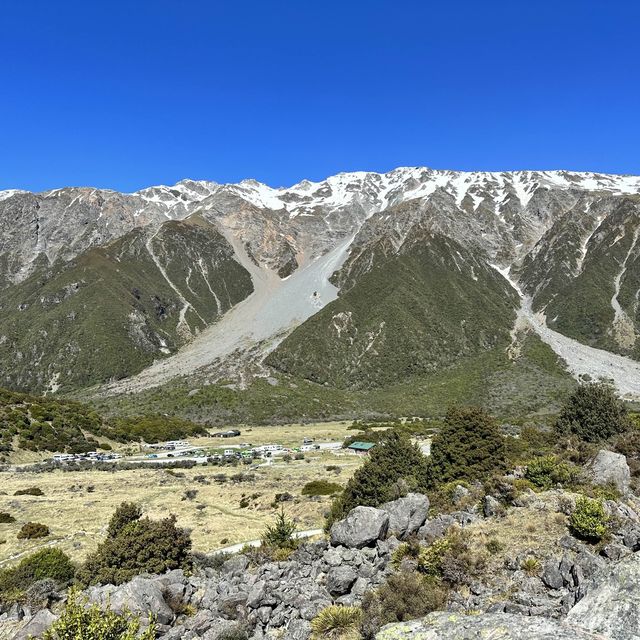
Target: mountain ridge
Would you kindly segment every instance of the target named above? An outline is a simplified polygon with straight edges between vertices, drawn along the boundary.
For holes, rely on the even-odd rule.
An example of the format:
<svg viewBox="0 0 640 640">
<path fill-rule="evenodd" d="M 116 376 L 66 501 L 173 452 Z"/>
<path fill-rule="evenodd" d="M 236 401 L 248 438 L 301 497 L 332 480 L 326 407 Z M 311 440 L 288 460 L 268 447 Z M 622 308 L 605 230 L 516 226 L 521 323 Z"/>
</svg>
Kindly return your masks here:
<svg viewBox="0 0 640 640">
<path fill-rule="evenodd" d="M 285 354 L 296 334 L 307 331 L 346 297 L 364 295 L 363 282 L 372 271 L 382 269 L 377 291 L 404 292 L 396 306 L 439 299 L 440 309 L 423 309 L 449 338 L 443 352 L 463 338 L 467 329 L 450 322 L 463 291 L 478 287 L 478 274 L 496 265 L 531 299 L 532 313 L 548 313 L 548 326 L 580 344 L 634 358 L 640 357 L 638 298 L 640 275 L 640 245 L 637 241 L 640 205 L 640 177 L 564 171 L 457 172 L 405 166 L 383 174 L 347 171 L 319 182 L 304 180 L 292 186 L 275 189 L 251 179 L 234 184 L 184 180 L 172 186 L 159 185 L 128 194 L 88 188 L 57 189 L 38 194 L 16 191 L 0 193 L 0 286 L 14 294 L 28 278 L 45 278 L 48 269 L 58 269 L 96 247 L 103 247 L 141 229 L 146 231 L 146 254 L 165 289 L 172 322 L 184 332 L 172 348 L 158 347 L 147 374 L 133 366 L 111 390 L 143 388 L 202 370 L 207 376 L 220 377 L 229 359 L 254 363 L 267 375 L 262 364 L 289 361 L 288 372 L 300 373 Z M 167 225 L 194 218 L 212 227 L 252 284 L 224 313 L 197 319 L 197 305 L 190 291 L 193 277 L 212 293 L 215 281 L 198 267 L 198 247 L 185 248 L 183 264 L 173 263 L 174 277 L 167 277 L 168 257 L 157 259 L 169 237 Z M 431 274 L 441 269 L 439 294 L 430 278 L 421 276 L 408 288 L 404 284 L 403 254 L 410 246 L 431 251 Z M 323 363 L 335 372 L 347 346 L 332 348 L 337 361 Z M 517 310 L 509 301 L 519 292 L 506 287 L 499 303 Z M 10 355 L 6 326 L 0 319 L 0 343 Z M 377 367 L 373 352 L 363 355 L 362 368 Z M 451 364 L 469 352 L 453 350 Z M 427 345 L 426 349 L 444 367 L 443 358 Z M 503 320 L 495 317 L 493 324 L 503 333 Z M 393 309 L 381 320 L 389 328 Z M 539 324 L 526 329 L 546 335 Z M 375 315 L 376 303 L 362 311 Z M 371 319 L 362 315 L 362 332 Z M 399 353 L 398 358 L 410 359 L 411 353 Z M 302 354 L 308 365 L 314 354 Z M 620 364 L 612 360 L 605 373 Z M 117 322 L 128 324 L 125 313 Z M 103 378 L 107 382 L 123 373 Z"/>
</svg>

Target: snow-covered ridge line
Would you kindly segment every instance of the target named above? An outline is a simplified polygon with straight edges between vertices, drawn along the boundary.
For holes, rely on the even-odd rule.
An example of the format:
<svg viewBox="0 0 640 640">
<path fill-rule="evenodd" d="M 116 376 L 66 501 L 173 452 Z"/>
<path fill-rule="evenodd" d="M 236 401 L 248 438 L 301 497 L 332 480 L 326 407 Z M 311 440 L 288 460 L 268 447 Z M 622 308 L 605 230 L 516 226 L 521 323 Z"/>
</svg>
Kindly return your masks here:
<svg viewBox="0 0 640 640">
<path fill-rule="evenodd" d="M 607 191 L 619 194 L 640 193 L 640 176 L 554 170 L 550 171 L 472 172 L 445 170 L 434 170 L 424 167 L 400 167 L 386 173 L 360 171 L 339 173 L 317 182 L 304 180 L 289 187 L 272 187 L 252 179 L 247 179 L 237 183 L 220 184 L 212 181 L 185 179 L 171 186 L 157 185 L 124 195 L 141 197 L 145 202 L 166 205 L 169 209 L 181 204 L 199 202 L 221 191 L 232 192 L 258 207 L 276 210 L 285 210 L 295 215 L 304 209 L 319 205 L 337 208 L 349 204 L 364 193 L 377 199 L 381 205 L 391 204 L 399 189 L 403 191 L 402 200 L 425 197 L 439 188 L 451 193 L 459 206 L 467 195 L 471 196 L 475 209 L 483 198 L 482 191 L 489 191 L 495 196 L 507 197 L 511 192 L 525 207 L 537 187 Z M 24 191 L 12 189 L 0 192 L 0 200 L 6 199 Z M 87 192 L 118 193 L 114 190 L 74 187 Z M 39 195 L 52 196 L 64 189 L 53 189 Z"/>
</svg>

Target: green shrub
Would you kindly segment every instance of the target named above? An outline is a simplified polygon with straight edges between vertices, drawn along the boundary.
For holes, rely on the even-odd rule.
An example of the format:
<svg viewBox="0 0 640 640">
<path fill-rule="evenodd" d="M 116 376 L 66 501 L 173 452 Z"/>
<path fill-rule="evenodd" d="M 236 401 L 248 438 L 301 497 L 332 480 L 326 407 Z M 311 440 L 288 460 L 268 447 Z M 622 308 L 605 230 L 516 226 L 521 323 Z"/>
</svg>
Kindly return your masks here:
<svg viewBox="0 0 640 640">
<path fill-rule="evenodd" d="M 0 571 L 0 601 L 14 601 L 33 584 L 41 580 L 50 579 L 65 585 L 73 579 L 76 568 L 67 555 L 61 550 L 57 548 L 47 548 L 36 552 L 22 559 L 17 566 Z"/>
<path fill-rule="evenodd" d="M 17 536 L 18 539 L 33 539 L 45 537 L 50 535 L 50 530 L 46 525 L 39 523 L 32 522 L 28 522 L 23 525 Z"/>
<path fill-rule="evenodd" d="M 61 615 L 43 635 L 43 640 L 153 640 L 156 636 L 156 626 L 153 620 L 144 631 L 140 633 L 140 620 L 126 611 L 122 613 L 116 613 L 108 608 L 104 610 L 96 604 L 89 604 L 88 599 L 72 589 Z"/>
<path fill-rule="evenodd" d="M 341 485 L 324 480 L 317 480 L 306 483 L 302 489 L 301 494 L 307 496 L 322 496 L 333 495 L 343 490 Z"/>
<path fill-rule="evenodd" d="M 274 524 L 266 526 L 262 536 L 262 544 L 267 547 L 271 547 L 281 549 L 292 549 L 296 548 L 298 543 L 294 536 L 296 529 L 295 521 L 286 517 L 284 510 L 281 510 L 276 517 Z"/>
<path fill-rule="evenodd" d="M 535 487 L 546 490 L 558 484 L 565 485 L 569 485 L 575 482 L 578 476 L 578 469 L 572 465 L 560 460 L 555 456 L 546 456 L 533 459 L 527 465 L 525 473 L 525 478 L 531 482 Z"/>
<path fill-rule="evenodd" d="M 503 472 L 507 470 L 505 442 L 497 424 L 493 418 L 481 408 L 453 408 L 448 411 L 442 428 L 433 440 L 431 450 L 432 482 L 442 483 L 458 480 L 483 480 L 494 474 Z"/>
<path fill-rule="evenodd" d="M 362 611 L 359 607 L 349 606 L 330 605 L 324 609 L 311 621 L 312 635 L 312 640 L 359 640 L 360 636 L 360 628 L 362 617 Z"/>
<path fill-rule="evenodd" d="M 38 487 L 32 487 L 26 489 L 18 490 L 13 494 L 16 496 L 24 495 L 39 496 L 43 496 L 44 492 Z"/>
<path fill-rule="evenodd" d="M 378 506 L 382 503 L 396 499 L 410 491 L 426 490 L 429 480 L 429 471 L 428 460 L 416 445 L 411 442 L 408 436 L 391 431 L 385 434 L 385 438 L 372 450 L 364 464 L 357 470 L 347 484 L 342 494 L 334 500 L 327 521 L 327 528 L 337 520 L 341 519 L 356 506 Z"/>
<path fill-rule="evenodd" d="M 187 531 L 176 526 L 176 517 L 172 515 L 167 518 L 157 521 L 138 517 L 135 509 L 129 504 L 116 511 L 108 529 L 112 532 L 94 553 L 90 555 L 78 573 L 79 581 L 83 584 L 120 584 L 129 580 L 141 573 L 160 574 L 173 569 L 189 570 L 192 565 L 190 552 L 191 548 L 191 538 Z M 125 522 L 127 513 L 130 520 Z"/>
<path fill-rule="evenodd" d="M 10 513 L 6 512 L 0 512 L 0 524 L 6 524 L 15 522 L 17 520 Z"/>
<path fill-rule="evenodd" d="M 390 575 L 384 584 L 374 591 L 367 592 L 363 599 L 362 606 L 363 610 L 361 632 L 364 640 L 373 640 L 379 629 L 386 624 L 410 620 L 422 617 L 433 611 L 444 609 L 447 598 L 447 591 L 438 580 L 415 572 L 400 572 Z"/>
<path fill-rule="evenodd" d="M 572 532 L 575 536 L 590 542 L 596 543 L 607 537 L 609 532 L 609 519 L 604 509 L 604 506 L 601 500 L 594 500 L 584 496 L 577 499 L 575 508 L 572 513 L 569 520 L 569 526 Z"/>
<path fill-rule="evenodd" d="M 603 383 L 581 384 L 564 405 L 556 423 L 556 430 L 563 435 L 575 435 L 588 442 L 598 442 L 629 430 L 632 425 L 626 406 L 617 396 L 615 391 L 610 385 Z"/>
</svg>

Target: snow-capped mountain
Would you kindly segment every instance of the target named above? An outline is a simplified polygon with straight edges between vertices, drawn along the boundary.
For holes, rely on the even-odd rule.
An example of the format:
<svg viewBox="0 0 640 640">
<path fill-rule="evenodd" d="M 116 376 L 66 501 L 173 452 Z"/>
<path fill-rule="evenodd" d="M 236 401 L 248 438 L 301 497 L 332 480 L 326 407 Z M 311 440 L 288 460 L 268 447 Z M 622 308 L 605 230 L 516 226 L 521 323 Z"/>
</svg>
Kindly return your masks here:
<svg viewBox="0 0 640 640">
<path fill-rule="evenodd" d="M 303 181 L 288 188 L 273 188 L 250 179 L 234 184 L 184 180 L 172 186 L 154 186 L 129 194 L 89 188 L 65 188 L 36 194 L 17 190 L 0 192 L 0 311 L 0 363 L 5 384 L 42 390 L 54 379 L 62 390 L 143 372 L 129 384 L 149 386 L 223 362 L 233 353 L 245 352 L 281 371 L 330 384 L 355 387 L 387 383 L 382 372 L 389 369 L 388 350 L 407 351 L 404 365 L 393 374 L 410 378 L 509 342 L 519 305 L 517 292 L 498 272 L 506 273 L 520 288 L 531 314 L 545 314 L 550 329 L 581 346 L 618 353 L 634 376 L 640 352 L 639 330 L 640 246 L 638 242 L 640 177 L 559 171 L 473 172 L 438 171 L 425 168 L 400 168 L 387 173 L 357 172 L 338 174 L 320 182 Z M 115 293 L 110 307 L 118 306 L 111 342 L 138 355 L 116 365 L 94 367 L 88 354 L 104 348 L 93 311 L 101 309 L 101 286 Z M 393 327 L 392 310 L 417 304 L 412 316 Z M 399 344 L 391 334 L 413 325 L 415 339 Z M 388 309 L 383 302 L 391 292 L 400 297 Z M 621 363 L 617 360 L 600 372 L 608 376 Z M 379 296 L 361 308 L 362 296 Z"/>
</svg>

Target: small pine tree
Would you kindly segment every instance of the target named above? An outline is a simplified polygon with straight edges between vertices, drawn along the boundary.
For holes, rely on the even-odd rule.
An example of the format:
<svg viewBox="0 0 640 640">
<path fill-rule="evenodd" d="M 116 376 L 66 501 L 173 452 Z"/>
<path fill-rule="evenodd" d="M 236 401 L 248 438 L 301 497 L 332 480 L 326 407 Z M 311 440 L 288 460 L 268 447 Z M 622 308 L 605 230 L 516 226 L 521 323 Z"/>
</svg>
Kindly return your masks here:
<svg viewBox="0 0 640 640">
<path fill-rule="evenodd" d="M 294 535 L 296 531 L 296 526 L 294 521 L 286 516 L 283 508 L 277 515 L 273 525 L 267 525 L 263 533 L 262 540 L 263 545 L 280 549 L 293 549 L 298 545 Z"/>
<path fill-rule="evenodd" d="M 624 404 L 617 396 L 613 387 L 605 383 L 581 384 L 565 403 L 556 422 L 556 431 L 563 436 L 574 435 L 588 442 L 599 442 L 626 431 L 632 426 L 628 412 Z"/>
<path fill-rule="evenodd" d="M 431 454 L 432 475 L 434 482 L 443 483 L 459 480 L 475 481 L 483 480 L 496 473 L 507 471 L 505 442 L 496 422 L 484 409 L 471 407 L 469 408 L 453 408 L 448 411 L 443 427 L 433 440 Z"/>
</svg>

